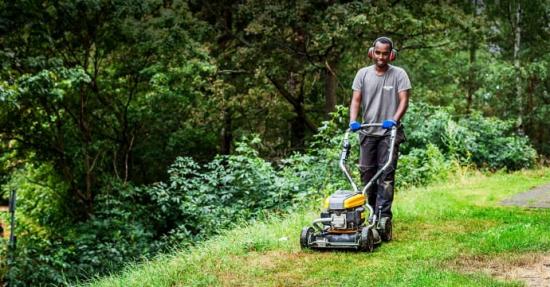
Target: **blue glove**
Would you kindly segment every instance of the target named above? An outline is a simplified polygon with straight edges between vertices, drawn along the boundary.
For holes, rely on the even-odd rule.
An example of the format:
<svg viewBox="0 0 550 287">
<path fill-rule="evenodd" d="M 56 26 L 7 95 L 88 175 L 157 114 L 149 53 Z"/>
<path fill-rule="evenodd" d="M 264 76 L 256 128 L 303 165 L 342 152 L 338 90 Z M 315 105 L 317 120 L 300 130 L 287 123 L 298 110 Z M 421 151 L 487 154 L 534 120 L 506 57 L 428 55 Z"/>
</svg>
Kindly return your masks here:
<svg viewBox="0 0 550 287">
<path fill-rule="evenodd" d="M 361 128 L 361 124 L 359 122 L 355 121 L 354 121 L 349 124 L 350 131 L 354 132 L 360 129 Z"/>
<path fill-rule="evenodd" d="M 392 127 L 397 125 L 396 121 L 392 120 L 385 120 L 382 125 L 382 128 L 387 129 L 393 128 Z"/>
</svg>

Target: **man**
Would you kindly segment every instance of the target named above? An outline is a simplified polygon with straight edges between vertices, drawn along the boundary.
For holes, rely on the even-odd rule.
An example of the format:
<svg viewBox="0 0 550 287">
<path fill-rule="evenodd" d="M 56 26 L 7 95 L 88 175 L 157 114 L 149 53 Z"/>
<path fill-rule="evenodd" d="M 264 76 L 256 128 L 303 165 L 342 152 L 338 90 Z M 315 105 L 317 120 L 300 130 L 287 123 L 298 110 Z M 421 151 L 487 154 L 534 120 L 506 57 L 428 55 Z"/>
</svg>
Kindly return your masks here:
<svg viewBox="0 0 550 287">
<path fill-rule="evenodd" d="M 407 74 L 402 68 L 388 64 L 396 55 L 392 41 L 386 37 L 380 37 L 373 42 L 373 46 L 369 50 L 369 57 L 374 60 L 376 64 L 360 69 L 357 73 L 352 85 L 353 93 L 350 108 L 350 130 L 355 131 L 360 129 L 360 123 L 356 120 L 361 106 L 363 123 L 383 123 L 382 128 L 369 128 L 365 131 L 361 131 L 360 140 L 360 154 L 359 167 L 363 184 L 367 183 L 386 162 L 389 156 L 390 130 L 394 125 L 398 127 L 392 163 L 373 186 L 367 191 L 368 203 L 372 206 L 382 225 L 389 224 L 390 228 L 392 215 L 391 209 L 394 193 L 394 179 L 398 156 L 399 145 L 406 138 L 400 122 L 407 109 L 411 84 Z M 391 232 L 382 227 L 381 234 L 383 239 L 387 241 L 391 240 Z M 390 234 L 383 234 L 387 230 Z"/>
</svg>

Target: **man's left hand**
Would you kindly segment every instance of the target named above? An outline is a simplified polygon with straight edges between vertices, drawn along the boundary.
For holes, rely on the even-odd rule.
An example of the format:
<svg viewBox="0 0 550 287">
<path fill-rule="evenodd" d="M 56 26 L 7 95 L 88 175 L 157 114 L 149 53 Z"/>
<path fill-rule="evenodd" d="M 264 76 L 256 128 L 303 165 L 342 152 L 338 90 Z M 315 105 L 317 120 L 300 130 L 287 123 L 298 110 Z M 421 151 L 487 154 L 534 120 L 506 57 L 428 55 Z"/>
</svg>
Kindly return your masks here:
<svg viewBox="0 0 550 287">
<path fill-rule="evenodd" d="M 393 120 L 385 120 L 382 125 L 382 128 L 387 129 L 393 128 L 392 127 L 397 125 L 397 122 Z"/>
</svg>

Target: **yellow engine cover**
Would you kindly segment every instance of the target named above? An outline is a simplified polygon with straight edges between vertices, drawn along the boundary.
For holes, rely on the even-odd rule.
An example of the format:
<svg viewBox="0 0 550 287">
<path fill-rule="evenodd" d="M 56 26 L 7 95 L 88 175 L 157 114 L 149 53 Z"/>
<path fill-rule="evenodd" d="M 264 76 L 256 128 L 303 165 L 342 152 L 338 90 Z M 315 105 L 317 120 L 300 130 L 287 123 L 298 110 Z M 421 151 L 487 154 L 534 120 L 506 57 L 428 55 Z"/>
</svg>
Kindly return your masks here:
<svg viewBox="0 0 550 287">
<path fill-rule="evenodd" d="M 347 191 L 339 191 L 325 199 L 324 208 L 329 209 L 346 209 L 358 207 L 364 205 L 366 200 L 364 195 L 360 193 L 358 194 Z"/>
<path fill-rule="evenodd" d="M 362 194 L 357 194 L 353 196 L 344 201 L 344 208 L 352 208 L 361 206 L 365 204 L 365 196 Z"/>
</svg>

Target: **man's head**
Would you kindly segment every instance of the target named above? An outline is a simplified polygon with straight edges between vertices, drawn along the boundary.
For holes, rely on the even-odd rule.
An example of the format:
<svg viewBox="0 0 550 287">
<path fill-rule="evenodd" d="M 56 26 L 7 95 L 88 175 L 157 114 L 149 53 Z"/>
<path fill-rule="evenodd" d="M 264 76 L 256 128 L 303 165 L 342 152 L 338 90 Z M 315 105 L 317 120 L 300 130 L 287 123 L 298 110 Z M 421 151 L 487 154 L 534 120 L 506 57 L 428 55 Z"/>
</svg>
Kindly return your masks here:
<svg viewBox="0 0 550 287">
<path fill-rule="evenodd" d="M 390 62 L 394 60 L 397 52 L 393 48 L 393 43 L 390 38 L 385 37 L 381 37 L 376 39 L 373 43 L 373 47 L 370 48 L 368 54 L 369 58 L 374 59 L 377 66 L 380 67 L 384 67 Z"/>
</svg>

